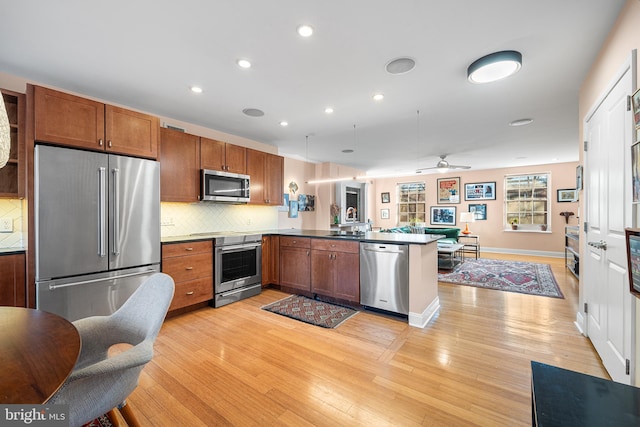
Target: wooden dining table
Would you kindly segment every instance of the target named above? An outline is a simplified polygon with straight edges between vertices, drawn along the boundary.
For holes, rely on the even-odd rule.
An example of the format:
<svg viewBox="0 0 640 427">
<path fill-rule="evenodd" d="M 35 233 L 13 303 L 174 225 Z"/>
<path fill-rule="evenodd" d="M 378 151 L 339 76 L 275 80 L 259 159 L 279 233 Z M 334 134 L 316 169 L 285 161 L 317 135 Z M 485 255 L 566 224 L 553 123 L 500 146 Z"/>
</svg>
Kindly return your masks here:
<svg viewBox="0 0 640 427">
<path fill-rule="evenodd" d="M 2 306 L 0 310 L 0 397 L 1 404 L 41 404 L 46 402 L 59 388 L 71 373 L 80 353 L 81 341 L 79 334 L 73 324 L 62 317 L 48 312 L 27 308 Z"/>
</svg>

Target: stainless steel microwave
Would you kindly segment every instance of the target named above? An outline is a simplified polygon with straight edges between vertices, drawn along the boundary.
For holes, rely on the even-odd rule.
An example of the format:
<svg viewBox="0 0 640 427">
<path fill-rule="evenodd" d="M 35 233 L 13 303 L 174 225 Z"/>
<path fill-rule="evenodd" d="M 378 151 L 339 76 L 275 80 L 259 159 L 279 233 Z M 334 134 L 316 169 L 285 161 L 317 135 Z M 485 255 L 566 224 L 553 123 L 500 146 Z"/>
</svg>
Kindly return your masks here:
<svg viewBox="0 0 640 427">
<path fill-rule="evenodd" d="M 249 202 L 250 196 L 250 178 L 248 175 L 231 173 L 212 170 L 201 169 L 201 201 L 209 201 L 235 203 L 245 203 Z"/>
</svg>

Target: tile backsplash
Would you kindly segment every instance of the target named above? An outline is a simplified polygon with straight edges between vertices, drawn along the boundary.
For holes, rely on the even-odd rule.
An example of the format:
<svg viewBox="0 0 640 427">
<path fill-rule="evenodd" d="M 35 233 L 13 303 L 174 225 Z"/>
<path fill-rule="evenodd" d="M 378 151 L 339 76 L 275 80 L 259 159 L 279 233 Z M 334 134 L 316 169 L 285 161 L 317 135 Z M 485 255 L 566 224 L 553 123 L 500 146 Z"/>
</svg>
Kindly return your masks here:
<svg viewBox="0 0 640 427">
<path fill-rule="evenodd" d="M 174 203 L 162 202 L 161 207 L 161 237 L 181 236 L 189 234 L 222 231 L 251 231 L 270 230 L 278 228 L 278 214 L 277 207 L 221 204 L 205 202 L 192 204 L 186 203 Z"/>
<path fill-rule="evenodd" d="M 26 236 L 24 232 L 26 228 L 24 224 L 24 218 L 26 218 L 26 205 L 24 200 L 16 199 L 0 199 L 0 218 L 7 218 L 11 220 L 13 225 L 13 232 L 0 232 L 0 248 L 24 248 L 26 244 Z"/>
</svg>

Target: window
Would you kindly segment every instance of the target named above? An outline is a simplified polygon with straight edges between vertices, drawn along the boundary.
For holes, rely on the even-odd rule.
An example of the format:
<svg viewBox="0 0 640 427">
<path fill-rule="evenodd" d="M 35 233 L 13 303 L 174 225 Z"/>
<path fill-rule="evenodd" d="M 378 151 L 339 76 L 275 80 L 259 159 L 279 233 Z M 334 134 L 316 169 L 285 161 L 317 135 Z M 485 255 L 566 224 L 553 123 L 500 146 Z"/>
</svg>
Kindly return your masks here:
<svg viewBox="0 0 640 427">
<path fill-rule="evenodd" d="M 417 183 L 401 183 L 397 184 L 398 198 L 398 225 L 411 225 L 417 223 L 426 223 L 426 194 L 424 181 Z"/>
<path fill-rule="evenodd" d="M 550 178 L 549 174 L 544 174 L 522 175 L 513 175 L 505 177 L 505 227 L 509 228 L 516 224 L 518 230 L 543 230 L 540 226 L 548 224 L 548 211 L 550 204 L 549 196 L 550 192 L 548 191 Z"/>
</svg>

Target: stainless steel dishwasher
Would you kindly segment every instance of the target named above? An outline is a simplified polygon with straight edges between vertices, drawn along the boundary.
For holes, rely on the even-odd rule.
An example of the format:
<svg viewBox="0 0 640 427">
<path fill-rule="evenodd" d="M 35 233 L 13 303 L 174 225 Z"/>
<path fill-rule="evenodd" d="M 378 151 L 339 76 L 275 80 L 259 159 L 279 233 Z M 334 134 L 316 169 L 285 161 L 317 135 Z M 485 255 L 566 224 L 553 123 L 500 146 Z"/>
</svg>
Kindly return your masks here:
<svg viewBox="0 0 640 427">
<path fill-rule="evenodd" d="M 406 315 L 409 311 L 409 274 L 408 245 L 372 243 L 360 242 L 360 303 L 366 306 Z"/>
</svg>

